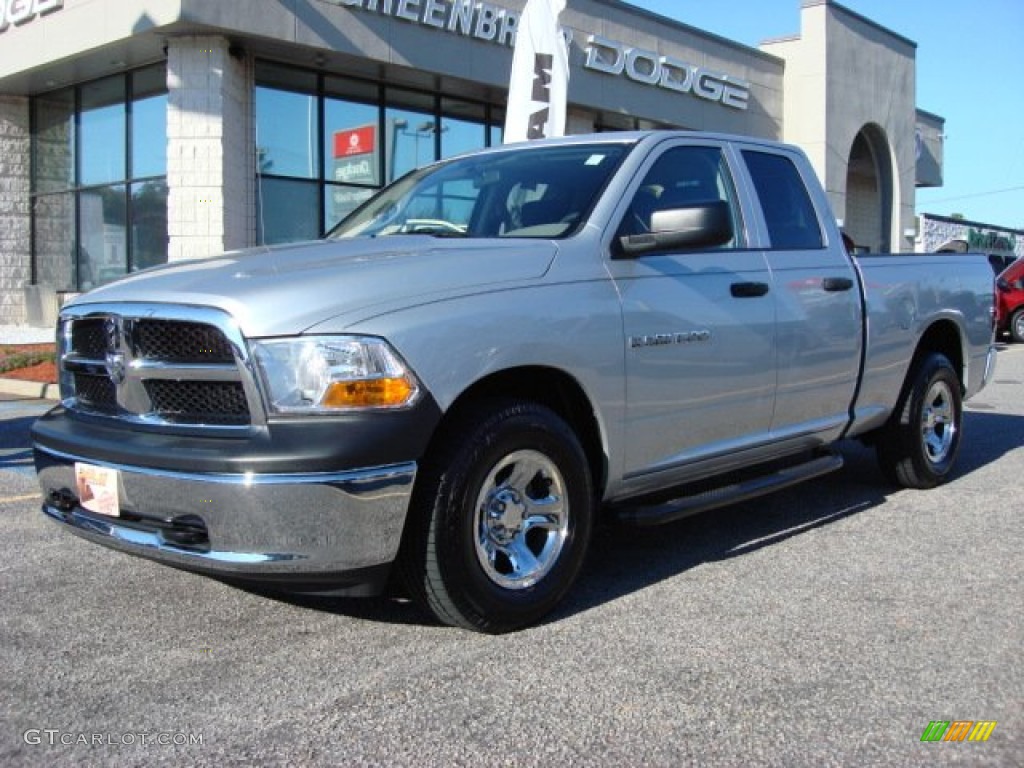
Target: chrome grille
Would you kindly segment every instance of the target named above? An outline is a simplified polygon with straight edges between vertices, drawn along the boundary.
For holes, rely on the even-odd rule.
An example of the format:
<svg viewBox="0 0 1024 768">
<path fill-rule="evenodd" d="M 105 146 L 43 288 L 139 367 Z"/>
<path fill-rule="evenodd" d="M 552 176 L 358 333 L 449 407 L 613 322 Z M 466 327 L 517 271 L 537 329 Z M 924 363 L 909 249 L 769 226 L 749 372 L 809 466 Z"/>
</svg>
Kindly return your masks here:
<svg viewBox="0 0 1024 768">
<path fill-rule="evenodd" d="M 66 308 L 61 317 L 61 343 L 62 395 L 66 407 L 89 414 L 162 427 L 197 427 L 244 428 L 263 421 L 263 411 L 243 339 L 227 314 L 207 308 L 125 304 Z"/>
<path fill-rule="evenodd" d="M 106 353 L 106 338 L 104 332 L 104 320 L 100 318 L 88 318 L 76 322 L 72 328 L 71 345 L 73 352 L 84 357 L 103 359 Z"/>
<path fill-rule="evenodd" d="M 91 408 L 111 413 L 117 412 L 116 394 L 114 384 L 107 375 L 96 375 L 85 373 L 75 373 L 74 379 L 76 394 L 79 401 Z"/>
<path fill-rule="evenodd" d="M 146 381 L 145 386 L 153 405 L 154 412 L 166 421 L 174 423 L 197 423 L 235 425 L 246 425 L 249 420 L 248 406 L 240 384 L 232 382 L 178 381 Z"/>
<path fill-rule="evenodd" d="M 138 355 L 149 359 L 180 363 L 234 363 L 234 357 L 231 346 L 220 331 L 207 325 L 193 323 L 147 319 L 133 323 L 133 342 Z"/>
</svg>

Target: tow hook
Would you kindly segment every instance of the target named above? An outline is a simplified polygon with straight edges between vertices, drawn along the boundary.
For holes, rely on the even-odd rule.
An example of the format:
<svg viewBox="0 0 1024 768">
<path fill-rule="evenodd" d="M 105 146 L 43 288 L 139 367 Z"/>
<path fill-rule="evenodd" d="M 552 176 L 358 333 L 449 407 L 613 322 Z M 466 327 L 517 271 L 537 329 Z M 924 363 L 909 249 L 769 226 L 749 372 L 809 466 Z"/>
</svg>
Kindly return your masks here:
<svg viewBox="0 0 1024 768">
<path fill-rule="evenodd" d="M 63 488 L 59 490 L 54 490 L 49 493 L 47 500 L 50 505 L 63 513 L 69 513 L 78 505 L 78 499 L 68 488 Z"/>
</svg>

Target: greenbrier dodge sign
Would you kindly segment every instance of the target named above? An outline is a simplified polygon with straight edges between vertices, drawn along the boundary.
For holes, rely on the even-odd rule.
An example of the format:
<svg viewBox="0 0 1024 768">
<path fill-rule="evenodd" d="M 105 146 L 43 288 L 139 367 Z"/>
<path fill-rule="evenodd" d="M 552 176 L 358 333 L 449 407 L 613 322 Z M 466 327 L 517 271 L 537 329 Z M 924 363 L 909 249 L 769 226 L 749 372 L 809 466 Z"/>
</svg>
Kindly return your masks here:
<svg viewBox="0 0 1024 768">
<path fill-rule="evenodd" d="M 678 58 L 630 46 L 608 38 L 592 34 L 587 37 L 584 49 L 585 58 L 583 66 L 587 69 L 676 93 L 687 94 L 737 110 L 747 110 L 751 85 L 746 81 L 728 74 L 699 67 Z M 472 0 L 320 0 L 331 4 L 392 17 L 420 26 L 509 47 L 513 45 L 521 13 L 489 3 Z M 572 39 L 572 31 L 562 27 L 562 34 L 569 43 Z"/>
<path fill-rule="evenodd" d="M 63 5 L 63 0 L 0 0 L 0 33 L 5 32 L 12 25 L 21 25 L 34 19 L 38 16 L 60 9 Z"/>
</svg>

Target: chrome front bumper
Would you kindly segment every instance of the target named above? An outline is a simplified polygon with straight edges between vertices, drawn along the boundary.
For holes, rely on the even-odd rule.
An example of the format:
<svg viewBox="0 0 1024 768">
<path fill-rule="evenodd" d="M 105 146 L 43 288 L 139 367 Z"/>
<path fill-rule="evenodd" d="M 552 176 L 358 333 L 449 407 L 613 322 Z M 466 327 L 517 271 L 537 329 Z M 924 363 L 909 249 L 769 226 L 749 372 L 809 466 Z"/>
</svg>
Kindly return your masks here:
<svg viewBox="0 0 1024 768">
<path fill-rule="evenodd" d="M 383 588 L 390 566 L 397 554 L 416 471 L 415 462 L 346 472 L 274 475 L 182 473 L 108 464 L 52 451 L 35 446 L 35 461 L 44 500 L 43 512 L 81 536 L 101 544 L 177 567 L 228 579 L 276 585 L 291 591 L 345 594 L 375 594 Z M 75 462 L 117 469 L 121 516 L 106 516 L 82 508 L 76 494 Z"/>
</svg>

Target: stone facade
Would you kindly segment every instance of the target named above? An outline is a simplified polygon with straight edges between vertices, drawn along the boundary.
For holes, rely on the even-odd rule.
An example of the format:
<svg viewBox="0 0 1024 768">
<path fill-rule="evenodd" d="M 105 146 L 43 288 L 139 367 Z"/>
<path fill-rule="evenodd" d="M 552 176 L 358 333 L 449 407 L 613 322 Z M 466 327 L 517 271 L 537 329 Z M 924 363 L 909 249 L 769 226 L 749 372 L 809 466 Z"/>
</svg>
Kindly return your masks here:
<svg viewBox="0 0 1024 768">
<path fill-rule="evenodd" d="M 762 49 L 786 60 L 783 139 L 804 149 L 824 186 L 837 219 L 842 221 L 857 243 L 877 252 L 909 250 L 910 244 L 901 234 L 914 224 L 916 159 L 916 44 L 829 0 L 802 0 L 800 36 L 763 43 Z"/>
<path fill-rule="evenodd" d="M 167 79 L 169 94 L 167 123 L 168 141 L 167 171 L 169 192 L 168 211 L 169 261 L 207 257 L 228 250 L 245 247 L 253 242 L 255 229 L 253 193 L 255 172 L 252 152 L 252 66 L 245 56 L 234 54 L 227 40 L 217 37 L 173 38 L 168 48 Z"/>
<path fill-rule="evenodd" d="M 20 324 L 25 322 L 26 316 L 25 286 L 29 284 L 31 277 L 30 232 L 30 156 L 29 103 L 27 98 L 0 95 L 0 324 Z"/>
</svg>

